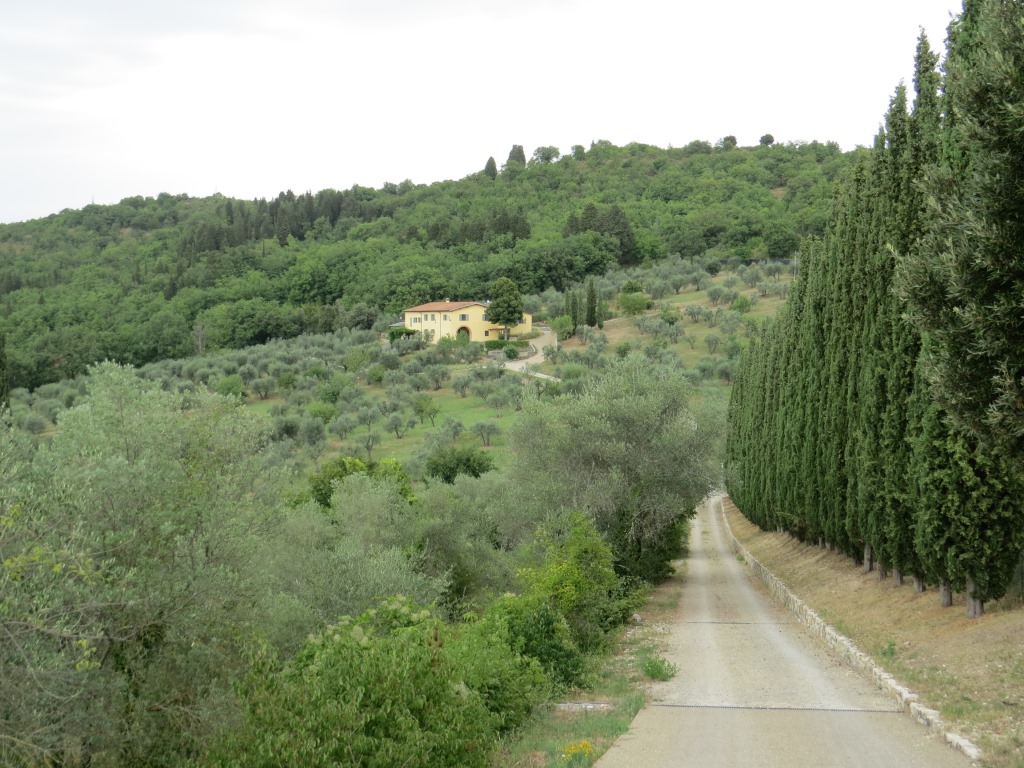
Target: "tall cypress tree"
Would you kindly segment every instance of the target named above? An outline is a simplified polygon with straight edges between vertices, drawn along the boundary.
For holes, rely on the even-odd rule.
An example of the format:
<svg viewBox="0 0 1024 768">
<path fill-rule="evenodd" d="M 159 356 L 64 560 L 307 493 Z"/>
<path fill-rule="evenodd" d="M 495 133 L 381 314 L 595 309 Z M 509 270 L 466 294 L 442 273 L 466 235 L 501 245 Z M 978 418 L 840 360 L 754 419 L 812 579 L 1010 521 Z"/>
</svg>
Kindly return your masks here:
<svg viewBox="0 0 1024 768">
<path fill-rule="evenodd" d="M 587 326 L 594 327 L 598 326 L 598 305 L 596 285 L 594 278 L 592 277 L 587 280 L 587 291 L 586 304 L 585 323 Z"/>
<path fill-rule="evenodd" d="M 6 334 L 0 331 L 0 412 L 6 409 L 10 406 L 9 393 L 9 384 L 6 348 Z"/>
<path fill-rule="evenodd" d="M 513 145 L 513 146 L 509 153 L 506 165 L 515 164 L 525 166 L 526 162 L 526 157 L 524 149 L 522 145 Z"/>
<path fill-rule="evenodd" d="M 906 90 L 902 84 L 897 89 L 886 117 L 883 139 L 873 165 L 878 196 L 875 204 L 881 216 L 879 224 L 882 239 L 866 254 L 869 274 L 863 317 L 862 356 L 860 367 L 860 397 L 857 415 L 856 474 L 858 479 L 856 508 L 861 520 L 862 534 L 878 563 L 880 576 L 896 565 L 890 540 L 891 531 L 887 523 L 888 508 L 885 503 L 885 474 L 887 458 L 883 450 L 885 428 L 884 421 L 891 400 L 902 395 L 890 389 L 888 375 L 891 357 L 894 353 L 891 342 L 893 320 L 899 321 L 891 288 L 894 265 L 893 246 L 901 237 L 900 226 L 905 220 L 906 197 L 910 187 L 910 137 Z"/>
<path fill-rule="evenodd" d="M 496 163 L 492 155 L 487 161 L 484 168 L 484 174 L 493 180 L 496 179 L 498 173 Z"/>
<path fill-rule="evenodd" d="M 932 378 L 937 394 L 960 424 L 999 447 L 1024 468 L 1024 320 L 1024 218 L 1019 214 L 1024 201 L 1024 81 L 1024 10 L 1019 2 L 996 0 L 968 0 L 959 21 L 952 27 L 946 67 L 943 156 L 942 166 L 929 175 L 928 190 L 936 203 L 926 249 L 907 261 L 901 285 L 914 310 L 913 320 L 933 338 Z"/>
<path fill-rule="evenodd" d="M 803 435 L 800 447 L 797 475 L 801 488 L 799 513 L 806 523 L 809 537 L 825 543 L 825 522 L 821 498 L 821 464 L 820 441 L 822 426 L 824 371 L 821 361 L 825 335 L 822 317 L 824 301 L 824 287 L 823 252 L 821 240 L 808 240 L 801 244 L 801 263 L 805 265 L 797 281 L 807 285 L 802 291 L 803 301 L 798 344 L 801 350 L 802 366 L 799 389 L 801 393 Z M 794 287 L 793 295 L 799 295 Z"/>
<path fill-rule="evenodd" d="M 951 31 L 947 77 L 941 82 L 926 36 L 918 42 L 914 111 L 908 113 L 905 90 L 898 89 L 875 147 L 862 158 L 839 193 L 822 243 L 806 245 L 802 270 L 787 305 L 745 354 L 735 378 L 727 450 L 727 481 L 746 514 L 764 528 L 783 525 L 802 538 L 824 538 L 849 553 L 938 584 L 947 604 L 952 589 L 967 590 L 969 615 L 981 615 L 984 602 L 1002 596 L 1024 547 L 1024 352 L 1024 256 L 1024 193 L 1024 146 L 1015 138 L 1024 133 L 1024 5 L 1006 0 L 969 0 Z"/>
<path fill-rule="evenodd" d="M 887 367 L 884 373 L 888 397 L 882 417 L 880 456 L 884 456 L 881 501 L 885 530 L 886 560 L 892 565 L 895 583 L 902 583 L 903 574 L 912 575 L 917 590 L 924 589 L 925 579 L 920 554 L 914 545 L 914 528 L 915 501 L 911 474 L 908 470 L 912 460 L 911 442 L 906 437 L 917 426 L 911 423 L 910 405 L 915 385 L 915 371 L 920 350 L 920 338 L 916 329 L 905 321 L 906 307 L 893 290 L 889 291 L 886 312 L 886 324 L 888 328 Z M 915 102 L 907 128 L 909 140 L 909 156 L 897 171 L 899 196 L 893 215 L 892 245 L 895 267 L 903 256 L 918 248 L 925 223 L 925 203 L 920 184 L 915 183 L 938 159 L 940 121 L 938 57 L 931 49 L 927 38 L 923 33 L 919 40 L 915 61 Z"/>
<path fill-rule="evenodd" d="M 950 420 L 941 405 L 933 401 L 924 373 L 918 372 L 918 388 L 913 407 L 920 412 L 919 428 L 914 435 L 913 471 L 916 487 L 915 543 L 925 571 L 932 580 L 939 583 L 942 606 L 950 606 L 952 590 L 967 590 L 967 614 L 974 619 L 983 613 L 984 602 L 1004 596 L 1024 547 L 1024 528 L 1020 524 L 1021 477 L 1004 458 Z"/>
<path fill-rule="evenodd" d="M 583 304 L 578 291 L 572 291 L 570 302 L 570 316 L 573 322 L 573 334 L 583 323 L 583 319 L 584 311 Z"/>
</svg>

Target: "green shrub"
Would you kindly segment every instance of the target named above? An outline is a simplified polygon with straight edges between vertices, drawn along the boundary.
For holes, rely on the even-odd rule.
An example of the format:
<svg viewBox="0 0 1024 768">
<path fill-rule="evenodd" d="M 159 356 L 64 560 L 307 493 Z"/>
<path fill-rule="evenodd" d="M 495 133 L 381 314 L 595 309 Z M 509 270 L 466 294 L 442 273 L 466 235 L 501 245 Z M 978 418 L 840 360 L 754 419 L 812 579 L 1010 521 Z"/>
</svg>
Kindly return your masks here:
<svg viewBox="0 0 1024 768">
<path fill-rule="evenodd" d="M 273 419 L 272 434 L 273 439 L 280 440 L 287 438 L 296 438 L 301 425 L 301 421 L 298 416 L 292 415 L 285 415 Z"/>
<path fill-rule="evenodd" d="M 487 768 L 501 718 L 488 710 L 483 696 L 472 688 L 446 645 L 452 632 L 428 613 L 397 597 L 353 620 L 347 617 L 307 640 L 295 657 L 282 665 L 267 653 L 257 654 L 240 692 L 245 708 L 244 725 L 214 743 L 197 765 L 249 767 L 276 765 L 329 766 L 341 765 Z"/>
<path fill-rule="evenodd" d="M 519 354 L 518 349 L 514 346 L 509 345 L 505 347 L 504 352 L 506 358 L 510 360 L 514 360 L 518 359 Z"/>
<path fill-rule="evenodd" d="M 324 422 L 319 418 L 311 416 L 307 416 L 301 419 L 295 439 L 299 444 L 312 447 L 318 446 L 325 441 L 326 435 Z"/>
<path fill-rule="evenodd" d="M 751 297 L 744 295 L 738 295 L 733 301 L 730 308 L 734 311 L 745 313 L 749 312 L 754 307 L 755 302 Z"/>
<path fill-rule="evenodd" d="M 585 378 L 588 374 L 588 370 L 585 366 L 578 363 L 567 363 L 560 366 L 558 370 L 559 376 L 563 381 L 568 381 Z"/>
<path fill-rule="evenodd" d="M 571 317 L 564 315 L 553 318 L 550 325 L 558 340 L 566 340 L 574 333 L 574 324 Z"/>
<path fill-rule="evenodd" d="M 297 380 L 297 376 L 294 372 L 286 370 L 277 377 L 277 384 L 280 389 L 284 391 L 288 391 L 294 387 Z"/>
<path fill-rule="evenodd" d="M 490 454 L 471 447 L 450 445 L 439 448 L 430 455 L 427 460 L 425 470 L 426 475 L 438 478 L 451 485 L 460 474 L 478 477 L 494 468 L 494 463 Z"/>
<path fill-rule="evenodd" d="M 325 425 L 331 421 L 336 414 L 336 410 L 335 406 L 327 402 L 320 400 L 316 400 L 307 405 L 306 410 L 307 414 L 318 419 Z"/>
<path fill-rule="evenodd" d="M 399 491 L 406 500 L 413 501 L 413 496 L 409 477 L 399 463 L 393 459 L 384 459 L 377 462 L 365 462 L 353 456 L 342 456 L 323 463 L 321 469 L 309 476 L 310 495 L 322 508 L 329 509 L 335 483 L 350 475 L 359 473 L 378 478 L 389 477 L 397 482 Z"/>
<path fill-rule="evenodd" d="M 35 435 L 41 434 L 47 427 L 47 422 L 43 417 L 35 413 L 26 413 L 20 420 L 20 424 L 21 428 Z"/>
<path fill-rule="evenodd" d="M 239 374 L 229 374 L 226 376 L 222 376 L 213 387 L 214 391 L 218 394 L 228 395 L 241 398 L 246 396 L 246 384 Z"/>
<path fill-rule="evenodd" d="M 33 410 L 52 423 L 56 423 L 59 415 L 65 408 L 63 402 L 57 399 L 48 399 L 44 400 L 37 400 L 33 406 Z"/>
<path fill-rule="evenodd" d="M 333 483 L 355 472 L 368 472 L 367 465 L 362 461 L 352 456 L 344 456 L 324 463 L 320 471 L 313 473 L 309 478 L 311 497 L 324 509 L 329 509 L 333 490 Z"/>
<path fill-rule="evenodd" d="M 262 399 L 266 399 L 274 391 L 276 387 L 275 381 L 271 378 L 267 377 L 261 377 L 252 382 L 251 387 L 252 391 Z"/>
<path fill-rule="evenodd" d="M 479 694 L 488 710 L 498 718 L 499 730 L 508 731 L 517 727 L 528 719 L 536 706 L 546 700 L 550 693 L 551 686 L 540 663 L 532 657 L 519 654 L 513 650 L 507 625 L 496 616 L 492 615 L 480 620 L 470 620 L 455 627 L 455 636 L 445 644 L 445 653 L 460 672 L 460 677 L 469 689 Z"/>
<path fill-rule="evenodd" d="M 612 550 L 603 539 L 590 518 L 580 513 L 574 513 L 569 520 L 568 531 L 562 530 L 556 535 L 542 528 L 536 537 L 545 550 L 544 561 L 539 567 L 523 569 L 521 576 L 526 584 L 525 593 L 548 601 L 566 620 L 576 645 L 587 653 L 603 646 L 607 631 L 621 623 L 625 617 L 619 579 L 615 572 Z"/>
<path fill-rule="evenodd" d="M 638 315 L 650 307 L 650 299 L 645 293 L 620 293 L 618 300 L 619 307 L 625 315 L 630 316 Z"/>
<path fill-rule="evenodd" d="M 573 640 L 571 631 L 564 617 L 543 597 L 535 595 L 523 596 L 507 595 L 494 603 L 488 611 L 488 616 L 503 623 L 508 629 L 508 637 L 512 649 L 518 653 L 536 660 L 543 668 L 554 685 L 567 687 L 579 685 L 583 682 L 585 667 L 585 657 Z"/>
<path fill-rule="evenodd" d="M 649 678 L 660 681 L 667 681 L 673 678 L 677 672 L 677 666 L 662 657 L 654 656 L 649 656 L 642 661 L 641 668 L 644 674 Z"/>
<path fill-rule="evenodd" d="M 409 328 L 399 327 L 389 328 L 389 341 L 393 343 L 400 339 L 413 336 L 418 332 Z"/>
<path fill-rule="evenodd" d="M 318 395 L 319 399 L 332 404 L 336 404 L 341 397 L 355 386 L 355 382 L 350 375 L 343 373 L 336 373 L 330 379 L 318 389 Z"/>
</svg>

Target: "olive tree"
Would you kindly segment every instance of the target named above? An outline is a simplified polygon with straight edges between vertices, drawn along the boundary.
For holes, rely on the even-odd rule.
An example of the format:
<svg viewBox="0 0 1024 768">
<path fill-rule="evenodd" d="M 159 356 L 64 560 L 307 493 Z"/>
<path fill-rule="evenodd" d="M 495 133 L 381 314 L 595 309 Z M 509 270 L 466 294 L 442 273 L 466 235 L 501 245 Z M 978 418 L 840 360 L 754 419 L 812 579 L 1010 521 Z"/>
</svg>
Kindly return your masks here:
<svg viewBox="0 0 1024 768">
<path fill-rule="evenodd" d="M 689 388 L 680 371 L 654 366 L 643 356 L 633 353 L 614 363 L 605 376 L 587 381 L 578 397 L 529 402 L 510 434 L 513 476 L 530 480 L 531 493 L 552 510 L 580 509 L 589 513 L 613 548 L 618 572 L 656 581 L 671 571 L 669 562 L 680 553 L 682 524 L 717 481 L 719 416 L 710 406 L 690 406 Z"/>
</svg>

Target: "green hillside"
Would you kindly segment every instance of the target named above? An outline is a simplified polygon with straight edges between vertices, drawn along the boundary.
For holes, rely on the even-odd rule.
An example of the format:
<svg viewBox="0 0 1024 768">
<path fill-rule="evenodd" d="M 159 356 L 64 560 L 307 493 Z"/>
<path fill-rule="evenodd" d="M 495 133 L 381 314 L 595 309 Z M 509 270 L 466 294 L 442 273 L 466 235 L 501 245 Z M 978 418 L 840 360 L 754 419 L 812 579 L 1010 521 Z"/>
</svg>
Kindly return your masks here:
<svg viewBox="0 0 1024 768">
<path fill-rule="evenodd" d="M 399 184 L 294 195 L 290 190 L 272 200 L 240 201 L 219 196 L 197 199 L 181 195 L 128 198 L 112 206 L 92 205 L 29 222 L 0 226 L 0 332 L 6 332 L 11 386 L 31 387 L 76 376 L 90 363 L 105 358 L 136 365 L 224 348 L 239 348 L 301 333 L 370 327 L 378 316 L 427 300 L 448 297 L 485 298 L 489 284 L 500 275 L 514 279 L 525 294 L 560 288 L 613 267 L 655 262 L 671 255 L 731 260 L 788 257 L 802 236 L 822 234 L 835 180 L 853 157 L 834 144 L 768 145 L 746 148 L 695 142 L 677 150 L 599 142 L 560 158 L 555 149 L 540 147 L 527 163 L 517 146 L 499 172 L 496 165 L 464 179 L 427 185 Z"/>
</svg>

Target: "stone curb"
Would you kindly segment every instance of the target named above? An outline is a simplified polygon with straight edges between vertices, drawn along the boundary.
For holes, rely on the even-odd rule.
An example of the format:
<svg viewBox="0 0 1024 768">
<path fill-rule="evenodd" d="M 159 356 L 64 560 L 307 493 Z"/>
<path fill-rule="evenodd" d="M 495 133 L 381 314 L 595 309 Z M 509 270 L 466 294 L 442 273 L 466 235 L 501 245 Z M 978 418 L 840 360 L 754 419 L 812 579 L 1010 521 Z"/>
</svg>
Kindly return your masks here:
<svg viewBox="0 0 1024 768">
<path fill-rule="evenodd" d="M 765 584 L 774 599 L 783 605 L 810 631 L 838 654 L 842 661 L 869 679 L 900 706 L 902 710 L 931 731 L 944 739 L 946 743 L 964 754 L 973 761 L 981 760 L 981 750 L 966 738 L 947 730 L 938 711 L 924 707 L 918 701 L 919 697 L 897 681 L 866 654 L 856 647 L 853 642 L 822 620 L 818 614 L 790 591 L 782 581 L 763 566 L 736 538 L 731 529 L 720 500 L 719 511 L 734 551 L 741 555 L 756 577 Z"/>
</svg>

